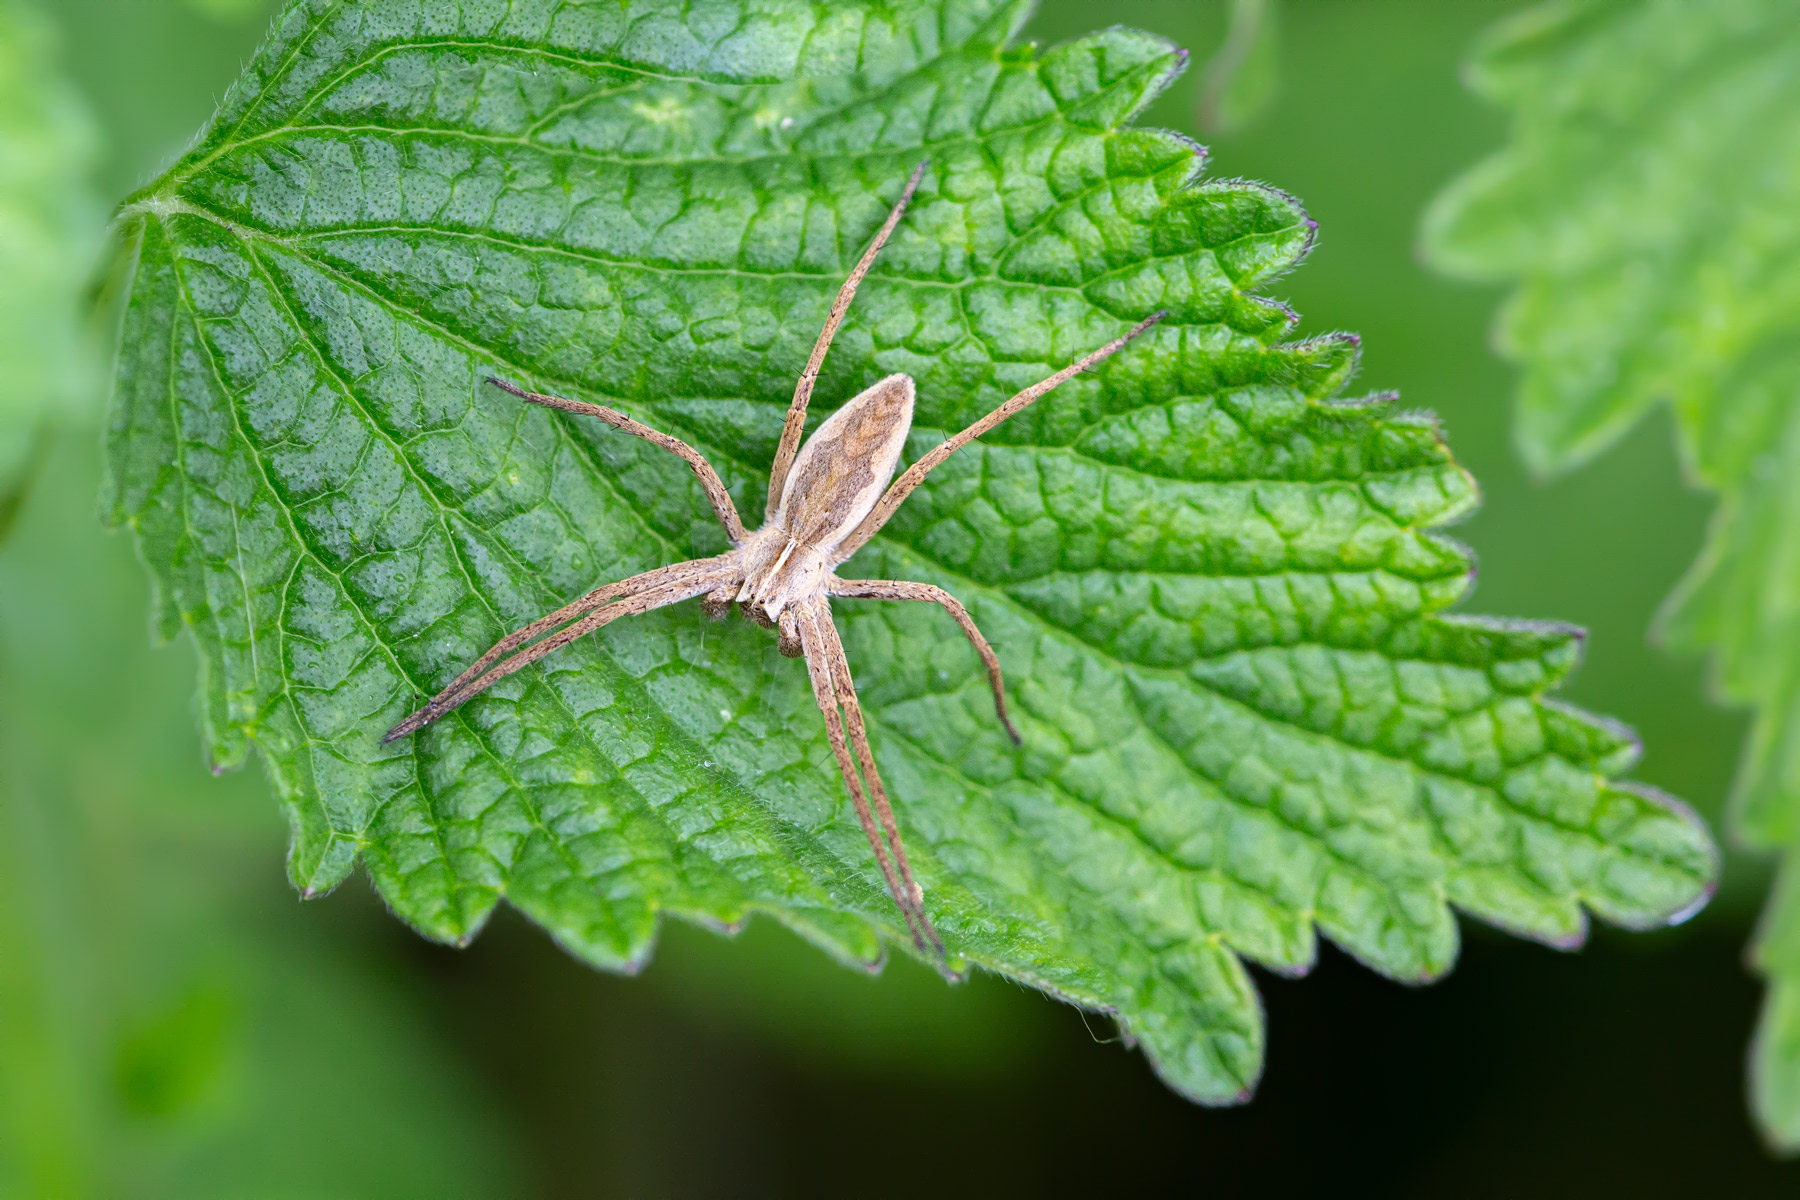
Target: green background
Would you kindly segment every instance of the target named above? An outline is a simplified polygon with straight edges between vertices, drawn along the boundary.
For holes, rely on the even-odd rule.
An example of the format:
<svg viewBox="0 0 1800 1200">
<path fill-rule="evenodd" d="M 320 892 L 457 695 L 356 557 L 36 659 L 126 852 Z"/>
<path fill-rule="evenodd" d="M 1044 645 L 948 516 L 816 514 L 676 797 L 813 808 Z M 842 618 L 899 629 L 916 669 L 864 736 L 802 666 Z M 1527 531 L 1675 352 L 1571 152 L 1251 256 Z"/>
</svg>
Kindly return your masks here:
<svg viewBox="0 0 1800 1200">
<path fill-rule="evenodd" d="M 191 714 L 192 651 L 149 648 L 146 585 L 125 538 L 107 538 L 96 522 L 97 416 L 69 412 L 0 562 L 0 1196 L 594 1196 L 1058 1194 L 1066 1190 L 1308 1194 L 1355 1184 L 1391 1195 L 1789 1194 L 1800 1170 L 1765 1158 L 1743 1113 L 1741 1065 L 1758 991 L 1740 961 L 1767 875 L 1756 861 L 1730 856 L 1719 900 L 1687 927 L 1643 936 L 1598 930 L 1588 949 L 1570 956 L 1468 926 L 1462 961 L 1445 984 L 1417 991 L 1383 981 L 1329 950 L 1307 981 L 1258 976 L 1270 1013 L 1269 1067 L 1256 1102 L 1243 1110 L 1196 1110 L 1167 1093 L 1100 1020 L 989 978 L 953 990 L 904 960 L 875 981 L 842 970 L 770 925 L 729 941 L 675 926 L 643 978 L 603 978 L 568 960 L 518 918 L 500 919 L 466 952 L 431 947 L 389 919 L 362 882 L 302 907 L 283 881 L 284 827 L 256 769 L 214 780 L 202 766 Z M 1414 254 L 1419 213 L 1436 189 L 1499 143 L 1501 125 L 1457 84 L 1457 66 L 1476 31 L 1515 6 L 1478 0 L 1314 0 L 1282 7 L 1278 92 L 1269 108 L 1229 137 L 1198 133 L 1196 68 L 1142 119 L 1201 136 L 1216 174 L 1264 179 L 1301 197 L 1322 228 L 1312 259 L 1272 289 L 1303 313 L 1302 334 L 1349 328 L 1365 337 L 1360 390 L 1389 388 L 1444 417 L 1454 451 L 1484 486 L 1485 507 L 1455 532 L 1481 555 L 1481 584 L 1466 610 L 1571 620 L 1590 629 L 1588 661 L 1565 695 L 1636 726 L 1647 747 L 1636 777 L 1685 797 L 1717 824 L 1744 731 L 1743 716 L 1708 705 L 1703 664 L 1674 660 L 1645 641 L 1653 610 L 1697 552 L 1710 506 L 1684 485 L 1661 417 L 1573 477 L 1529 479 L 1510 443 L 1512 375 L 1486 345 L 1496 295 L 1432 277 Z M 65 64 L 103 134 L 94 191 L 107 202 L 154 175 L 191 138 L 258 39 L 273 8 L 257 0 L 52 0 Z M 1205 58 L 1222 35 L 1224 4 L 1197 0 L 1046 1 L 1029 33 L 1046 45 L 1115 22 L 1165 33 Z"/>
</svg>

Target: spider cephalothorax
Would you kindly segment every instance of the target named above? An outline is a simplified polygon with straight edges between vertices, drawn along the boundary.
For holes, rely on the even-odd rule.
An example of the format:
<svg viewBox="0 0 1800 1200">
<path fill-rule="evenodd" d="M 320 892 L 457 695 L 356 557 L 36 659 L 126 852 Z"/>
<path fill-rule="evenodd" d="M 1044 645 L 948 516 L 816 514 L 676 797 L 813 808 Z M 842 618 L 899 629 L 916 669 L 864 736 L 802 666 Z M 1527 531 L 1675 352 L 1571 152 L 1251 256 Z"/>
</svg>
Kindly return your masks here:
<svg viewBox="0 0 1800 1200">
<path fill-rule="evenodd" d="M 610 408 L 527 391 L 500 379 L 488 381 L 525 400 L 599 419 L 670 450 L 692 467 L 734 548 L 723 555 L 664 566 L 605 586 L 503 638 L 432 700 L 385 735 L 392 742 L 445 715 L 501 678 L 616 619 L 699 596 L 708 615 L 723 618 L 734 604 L 758 623 L 777 628 L 781 653 L 804 658 L 838 765 L 885 880 L 919 950 L 943 956 L 943 946 L 927 916 L 873 755 L 846 658 L 830 614 L 830 597 L 929 601 L 943 606 L 967 635 L 987 669 L 1000 721 L 1016 743 L 1020 738 L 1007 714 L 998 659 L 962 604 L 941 588 L 917 582 L 840 579 L 835 570 L 878 531 L 925 475 L 962 446 L 1006 420 L 1067 379 L 1106 358 L 1161 319 L 1159 312 L 1077 362 L 1012 397 L 973 425 L 940 444 L 889 484 L 904 448 L 913 415 L 915 384 L 905 375 L 888 376 L 850 400 L 801 444 L 807 406 L 827 350 L 862 280 L 903 214 L 926 166 L 922 163 L 836 298 L 791 402 L 774 462 L 764 525 L 747 532 L 716 470 L 692 447 Z"/>
</svg>

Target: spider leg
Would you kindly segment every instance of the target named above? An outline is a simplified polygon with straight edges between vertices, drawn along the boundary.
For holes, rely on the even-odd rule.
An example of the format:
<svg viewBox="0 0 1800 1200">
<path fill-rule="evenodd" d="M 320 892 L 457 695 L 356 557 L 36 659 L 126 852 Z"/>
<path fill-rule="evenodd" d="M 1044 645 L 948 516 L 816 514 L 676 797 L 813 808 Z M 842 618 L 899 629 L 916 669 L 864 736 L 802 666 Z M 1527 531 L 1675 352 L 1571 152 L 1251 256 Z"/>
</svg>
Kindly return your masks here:
<svg viewBox="0 0 1800 1200">
<path fill-rule="evenodd" d="M 801 373 L 784 424 L 778 449 L 773 463 L 767 509 L 770 520 L 778 507 L 786 480 L 800 446 L 808 403 L 832 340 L 854 298 L 857 289 L 904 213 L 928 163 L 922 160 L 914 170 L 895 205 L 873 241 L 839 291 L 806 366 Z"/>
<path fill-rule="evenodd" d="M 996 654 L 964 606 L 952 594 L 939 587 L 919 582 L 880 580 L 849 580 L 831 577 L 828 594 L 842 598 L 920 601 L 938 604 L 946 610 L 964 632 L 986 668 L 994 698 L 998 718 L 1015 745 L 1022 745 L 1021 737 L 1009 716 L 1005 699 L 1001 668 Z"/>
<path fill-rule="evenodd" d="M 916 946 L 923 954 L 933 947 L 941 959 L 945 951 L 924 912 L 896 833 L 891 840 L 905 877 L 898 875 L 853 762 L 840 713 L 842 694 L 835 664 L 842 659 L 841 645 L 833 655 L 837 642 L 828 611 L 821 600 L 804 604 L 797 620 L 815 700 L 823 715 L 835 757 L 863 829 L 892 896 L 906 922 Z M 892 828 L 891 812 L 883 795 L 879 802 L 887 812 L 887 825 Z M 866 775 L 879 787 L 871 762 Z"/>
<path fill-rule="evenodd" d="M 732 574 L 734 556 L 729 554 L 715 558 L 691 561 L 657 569 L 597 589 L 581 599 L 526 626 L 501 640 L 424 706 L 391 729 L 381 740 L 385 744 L 415 731 L 447 714 L 502 678 L 618 618 L 647 612 L 711 590 Z M 493 666 L 497 659 L 576 617 L 582 618 Z"/>
<path fill-rule="evenodd" d="M 563 624 L 613 600 L 634 595 L 688 577 L 696 567 L 704 569 L 725 565 L 728 555 L 707 559 L 691 560 L 659 568 L 598 587 L 577 600 L 517 630 L 500 640 L 442 691 L 441 695 L 449 695 L 479 676 L 496 660 Z"/>
<path fill-rule="evenodd" d="M 916 945 L 923 953 L 928 947 L 941 960 L 946 956 L 943 945 L 923 908 L 923 890 L 915 880 L 897 826 L 895 816 L 876 765 L 846 657 L 830 615 L 828 603 L 822 599 L 813 602 L 799 619 L 803 635 L 812 634 L 806 657 L 811 665 L 815 649 L 823 660 L 833 685 L 836 703 L 842 708 L 847 732 L 883 834 L 898 870 L 899 880 L 889 878 L 890 890 L 904 913 L 910 908 L 909 923 L 917 921 L 913 931 Z M 880 847 L 874 830 L 865 821 L 865 829 L 879 857 Z"/>
<path fill-rule="evenodd" d="M 1109 357 L 1163 319 L 1166 313 L 1159 311 L 1141 322 L 1126 333 L 1043 380 L 1021 391 L 973 424 L 941 443 L 912 465 L 894 481 L 867 517 L 838 546 L 835 553 L 839 561 L 846 559 L 865 543 L 889 520 L 902 502 L 923 480 L 929 472 L 971 441 L 998 426 L 1062 383 Z"/>
<path fill-rule="evenodd" d="M 593 417 L 668 450 L 684 460 L 694 472 L 733 546 L 743 543 L 745 531 L 735 506 L 716 471 L 703 455 L 681 440 L 652 428 L 616 410 L 604 406 L 527 391 L 512 383 L 496 377 L 489 377 L 487 382 L 523 400 L 546 407 Z"/>
<path fill-rule="evenodd" d="M 923 890 L 914 878 L 901 840 L 893 810 L 873 758 L 864 719 L 845 653 L 832 625 L 827 638 L 832 670 L 851 743 L 890 849 L 894 855 L 904 891 L 911 900 L 937 952 L 943 955 L 943 946 L 925 916 L 922 905 Z M 828 609 L 819 615 L 820 626 L 831 625 Z"/>
</svg>

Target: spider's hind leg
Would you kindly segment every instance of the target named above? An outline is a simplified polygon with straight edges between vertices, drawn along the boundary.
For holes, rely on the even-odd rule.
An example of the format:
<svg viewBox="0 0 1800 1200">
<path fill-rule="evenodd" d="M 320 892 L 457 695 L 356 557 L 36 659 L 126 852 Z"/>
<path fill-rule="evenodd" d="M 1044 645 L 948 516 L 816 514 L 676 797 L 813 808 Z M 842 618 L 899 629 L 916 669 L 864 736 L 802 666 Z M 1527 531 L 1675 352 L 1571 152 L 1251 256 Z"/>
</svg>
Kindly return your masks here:
<svg viewBox="0 0 1800 1200">
<path fill-rule="evenodd" d="M 903 188 L 899 198 L 868 248 L 838 292 L 810 357 L 799 379 L 783 425 L 781 437 L 772 466 L 767 510 L 771 517 L 779 508 L 786 481 L 801 445 L 808 405 L 826 354 L 859 286 L 902 217 L 925 172 L 927 162 L 921 161 L 915 168 Z"/>
<path fill-rule="evenodd" d="M 805 656 L 817 701 L 826 722 L 835 755 L 861 824 L 896 906 L 903 915 L 916 947 L 946 970 L 947 956 L 942 942 L 923 907 L 924 891 L 914 878 L 891 806 L 875 764 L 853 680 L 824 597 L 803 603 L 795 625 L 805 639 Z"/>
</svg>

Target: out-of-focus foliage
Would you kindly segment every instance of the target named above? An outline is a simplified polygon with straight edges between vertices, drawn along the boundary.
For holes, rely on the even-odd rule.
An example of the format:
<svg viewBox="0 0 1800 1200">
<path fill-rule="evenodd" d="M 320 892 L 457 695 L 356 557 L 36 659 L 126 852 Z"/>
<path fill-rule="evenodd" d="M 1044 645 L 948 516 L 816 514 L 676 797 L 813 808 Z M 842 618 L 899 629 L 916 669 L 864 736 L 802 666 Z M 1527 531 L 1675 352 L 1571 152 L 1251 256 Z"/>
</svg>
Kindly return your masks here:
<svg viewBox="0 0 1800 1200">
<path fill-rule="evenodd" d="M 1225 39 L 1204 67 L 1197 122 L 1204 133 L 1228 133 L 1246 126 L 1270 105 L 1279 85 L 1279 0 L 1230 0 Z"/>
<path fill-rule="evenodd" d="M 267 7 L 266 0 L 184 0 L 187 6 L 195 11 L 215 20 L 237 23 L 251 21 L 263 15 Z"/>
<path fill-rule="evenodd" d="M 0 538 L 4 533 L 30 470 L 42 423 L 92 400 L 91 356 L 82 352 L 78 298 L 97 246 L 100 214 L 88 178 L 97 143 L 87 108 L 59 69 L 57 39 L 39 12 L 21 0 L 0 0 Z"/>
<path fill-rule="evenodd" d="M 1720 508 L 1705 551 L 1664 612 L 1660 627 L 1672 645 L 1713 650 L 1720 691 L 1757 709 L 1737 788 L 1733 827 L 1747 843 L 1793 855 L 1800 850 L 1800 407 L 1800 10 L 1781 0 L 1574 0 L 1530 9 L 1496 28 L 1471 64 L 1476 89 L 1513 114 L 1512 143 L 1447 190 L 1427 217 L 1426 247 L 1441 268 L 1478 279 L 1519 281 L 1498 323 L 1501 349 L 1524 366 L 1517 437 L 1528 460 L 1545 470 L 1564 468 L 1598 453 L 1661 399 L 1671 402 L 1685 459 L 1693 477 L 1720 494 Z M 1800 890 L 1791 864 L 1775 894 L 1755 955 L 1771 984 L 1753 1058 L 1753 1096 L 1760 1117 L 1773 1140 L 1800 1150 Z"/>
<path fill-rule="evenodd" d="M 663 911 L 725 924 L 768 911 L 849 962 L 875 962 L 893 919 L 833 773 L 802 675 L 753 628 L 707 629 L 687 610 L 616 625 L 395 747 L 377 745 L 382 731 L 501 633 L 598 580 L 721 547 L 684 468 L 651 448 L 502 398 L 479 382 L 495 371 L 634 410 L 707 450 L 746 510 L 760 491 L 780 412 L 834 288 L 922 153 L 933 168 L 833 352 L 820 395 L 834 400 L 897 368 L 922 380 L 918 449 L 1156 307 L 1171 319 L 1131 349 L 952 461 L 864 556 L 867 571 L 943 581 L 964 596 L 1000 647 L 1028 734 L 1017 754 L 998 737 L 973 657 L 923 613 L 847 607 L 843 618 L 938 926 L 961 958 L 1117 1015 L 1175 1087 L 1203 1101 L 1240 1099 L 1261 1069 L 1261 1012 L 1239 955 L 1294 973 L 1314 962 L 1316 928 L 1384 973 L 1424 981 L 1449 968 L 1458 942 L 1450 905 L 1554 945 L 1579 942 L 1590 910 L 1628 927 L 1667 921 L 1707 895 L 1715 863 L 1702 827 L 1664 796 L 1613 781 L 1637 754 L 1628 732 L 1547 698 L 1578 654 L 1573 629 L 1443 615 L 1468 585 L 1468 556 L 1432 531 L 1476 498 L 1429 419 L 1340 395 L 1356 364 L 1353 337 L 1290 341 L 1296 316 L 1254 292 L 1305 252 L 1313 226 L 1292 200 L 1259 185 L 1202 182 L 1191 143 L 1125 123 L 1169 81 L 1181 58 L 1164 40 L 1116 29 L 1041 54 L 1008 48 L 1024 4 L 591 6 L 574 22 L 472 5 L 366 3 L 294 3 L 194 149 L 131 204 L 137 258 L 113 426 L 113 516 L 132 525 L 159 583 L 158 627 L 189 630 L 203 653 L 203 728 L 220 768 L 260 746 L 296 830 L 290 872 L 308 893 L 332 888 L 361 856 L 393 909 L 431 937 L 467 940 L 504 895 L 592 963 L 632 969 L 646 958 Z"/>
</svg>

